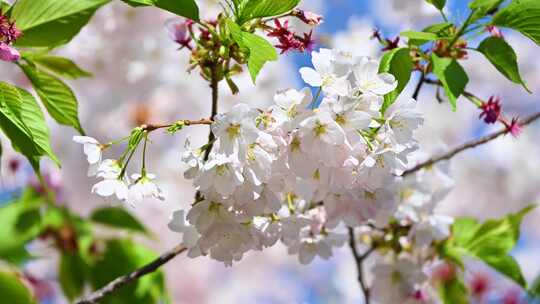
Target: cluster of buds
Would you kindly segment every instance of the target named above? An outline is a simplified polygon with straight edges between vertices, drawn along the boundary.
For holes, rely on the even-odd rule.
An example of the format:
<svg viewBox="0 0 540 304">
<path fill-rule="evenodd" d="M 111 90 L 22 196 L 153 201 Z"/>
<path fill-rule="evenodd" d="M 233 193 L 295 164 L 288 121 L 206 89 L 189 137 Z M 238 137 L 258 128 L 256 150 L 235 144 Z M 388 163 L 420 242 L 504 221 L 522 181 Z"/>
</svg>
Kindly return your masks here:
<svg viewBox="0 0 540 304">
<path fill-rule="evenodd" d="M 478 118 L 485 120 L 483 121 L 488 124 L 493 124 L 498 121 L 502 123 L 506 128 L 506 132 L 511 134 L 515 137 L 517 137 L 521 134 L 522 128 L 519 122 L 519 118 L 514 118 L 510 121 L 504 118 L 502 114 L 502 108 L 499 97 L 491 96 L 487 102 L 481 102 L 478 106 L 482 111 Z"/>
<path fill-rule="evenodd" d="M 166 21 L 165 25 L 171 39 L 179 45 L 179 49 L 188 49 L 191 53 L 189 71 L 199 68 L 203 78 L 208 81 L 220 81 L 225 78 L 230 85 L 233 93 L 237 93 L 237 89 L 230 79 L 234 75 L 242 71 L 241 65 L 246 63 L 246 56 L 234 42 L 226 36 L 225 17 L 221 15 L 215 20 L 209 20 L 196 23 L 192 20 L 172 19 Z M 232 58 L 236 63 L 231 63 Z"/>
<path fill-rule="evenodd" d="M 468 44 L 466 40 L 459 39 L 451 46 L 449 40 L 439 40 L 434 43 L 433 51 L 437 56 L 458 59 L 467 59 L 468 53 L 466 50 Z"/>
<path fill-rule="evenodd" d="M 399 47 L 400 37 L 398 36 L 392 39 L 383 37 L 381 32 L 379 29 L 375 28 L 371 37 L 371 39 L 376 39 L 384 46 L 382 50 L 383 52 L 395 49 Z"/>
<path fill-rule="evenodd" d="M 11 46 L 21 35 L 23 33 L 15 27 L 15 23 L 10 21 L 8 16 L 7 16 L 0 10 L 0 60 L 12 62 L 20 59 L 20 53 L 16 49 Z"/>
</svg>

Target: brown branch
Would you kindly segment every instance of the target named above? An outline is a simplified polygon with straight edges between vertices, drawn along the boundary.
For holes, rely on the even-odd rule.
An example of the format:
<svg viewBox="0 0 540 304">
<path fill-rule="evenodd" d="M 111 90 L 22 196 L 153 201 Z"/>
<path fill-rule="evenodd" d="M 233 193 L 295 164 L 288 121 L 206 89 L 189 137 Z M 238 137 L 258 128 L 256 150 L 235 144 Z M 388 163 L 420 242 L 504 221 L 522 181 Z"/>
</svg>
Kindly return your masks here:
<svg viewBox="0 0 540 304">
<path fill-rule="evenodd" d="M 360 254 L 357 249 L 356 239 L 354 233 L 354 229 L 348 226 L 349 238 L 349 246 L 351 249 L 357 268 L 358 277 L 358 281 L 362 290 L 365 299 L 364 304 L 370 304 L 370 290 L 364 277 L 363 264 L 364 260 L 376 249 L 372 247 L 363 254 Z"/>
<path fill-rule="evenodd" d="M 136 270 L 129 274 L 119 277 L 108 284 L 76 302 L 78 304 L 93 304 L 97 303 L 107 295 L 115 291 L 123 286 L 132 282 L 145 275 L 150 274 L 169 261 L 186 250 L 186 248 L 180 245 L 178 245 L 160 256 L 150 263 Z M 117 262 L 122 263 L 122 260 Z"/>
<path fill-rule="evenodd" d="M 508 131 L 506 128 L 491 134 L 471 141 L 463 144 L 445 153 L 435 157 L 428 159 L 428 160 L 418 164 L 412 168 L 404 172 L 402 176 L 405 176 L 413 173 L 423 168 L 431 166 L 438 162 L 450 159 L 457 154 L 466 150 L 471 149 L 478 146 L 489 142 L 499 137 L 508 133 Z M 540 112 L 538 112 L 524 119 L 519 121 L 519 125 L 523 127 L 532 123 L 540 118 Z"/>
</svg>

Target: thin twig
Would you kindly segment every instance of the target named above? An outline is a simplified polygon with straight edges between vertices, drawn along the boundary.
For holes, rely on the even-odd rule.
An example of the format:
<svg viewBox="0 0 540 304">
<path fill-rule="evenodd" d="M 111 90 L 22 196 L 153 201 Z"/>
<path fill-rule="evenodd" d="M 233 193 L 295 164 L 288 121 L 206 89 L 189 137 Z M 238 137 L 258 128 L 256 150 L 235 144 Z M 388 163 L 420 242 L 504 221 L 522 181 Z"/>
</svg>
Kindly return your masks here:
<svg viewBox="0 0 540 304">
<path fill-rule="evenodd" d="M 425 74 L 423 70 L 421 73 L 421 75 L 419 81 L 412 96 L 412 99 L 418 100 L 419 94 L 420 94 L 421 90 L 426 78 L 425 79 Z"/>
<path fill-rule="evenodd" d="M 471 141 L 463 144 L 445 153 L 435 157 L 430 158 L 428 160 L 418 164 L 412 168 L 404 172 L 403 175 L 404 176 L 411 174 L 423 168 L 431 166 L 438 162 L 449 159 L 453 157 L 457 154 L 465 150 L 470 149 L 489 142 L 499 137 L 508 133 L 507 127 L 497 132 L 491 134 Z M 519 125 L 523 127 L 532 123 L 540 118 L 540 112 L 538 112 L 524 119 L 519 121 Z"/>
<path fill-rule="evenodd" d="M 350 227 L 348 228 L 349 236 L 349 246 L 351 249 L 357 268 L 358 277 L 358 281 L 362 290 L 365 299 L 364 304 L 370 304 L 370 290 L 364 277 L 363 264 L 364 260 L 376 249 L 372 247 L 363 254 L 360 254 L 357 249 L 356 239 L 354 233 L 354 229 Z"/>
<path fill-rule="evenodd" d="M 146 124 L 141 126 L 142 129 L 149 132 L 160 129 L 168 128 L 174 126 L 176 123 L 181 122 L 186 126 L 201 125 L 210 125 L 214 122 L 210 119 L 201 119 L 197 120 L 180 120 L 175 123 L 165 124 Z"/>
<path fill-rule="evenodd" d="M 125 285 L 136 280 L 144 275 L 149 274 L 155 271 L 160 267 L 171 260 L 175 257 L 180 254 L 187 249 L 181 245 L 178 245 L 173 248 L 160 256 L 150 263 L 136 270 L 131 273 L 117 278 L 109 283 L 103 287 L 95 291 L 86 297 L 76 302 L 78 304 L 93 304 L 97 303 L 107 295 L 115 291 Z M 117 261 L 120 263 L 123 261 Z"/>
</svg>

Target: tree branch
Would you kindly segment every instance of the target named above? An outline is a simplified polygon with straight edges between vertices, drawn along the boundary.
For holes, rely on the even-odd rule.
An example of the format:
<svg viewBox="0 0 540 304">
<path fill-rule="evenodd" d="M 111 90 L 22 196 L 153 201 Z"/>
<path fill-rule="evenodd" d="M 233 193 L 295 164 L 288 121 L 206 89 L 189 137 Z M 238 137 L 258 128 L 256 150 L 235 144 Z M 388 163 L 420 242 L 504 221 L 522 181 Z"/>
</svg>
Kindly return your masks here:
<svg viewBox="0 0 540 304">
<path fill-rule="evenodd" d="M 376 248 L 372 247 L 363 254 L 360 254 L 357 249 L 356 239 L 354 233 L 354 229 L 348 226 L 349 238 L 349 246 L 351 249 L 357 268 L 358 277 L 358 281 L 362 290 L 365 299 L 364 304 L 370 304 L 370 291 L 365 280 L 363 272 L 363 262 Z"/>
<path fill-rule="evenodd" d="M 431 166 L 438 162 L 449 159 L 453 157 L 457 154 L 464 151 L 478 146 L 489 142 L 499 137 L 508 133 L 508 131 L 506 128 L 491 134 L 471 141 L 463 144 L 445 153 L 435 157 L 433 157 L 423 162 L 418 164 L 412 168 L 404 172 L 402 176 L 405 176 L 416 172 L 423 168 Z M 540 112 L 538 112 L 524 119 L 519 121 L 519 126 L 525 126 L 530 124 L 540 118 Z"/>
<path fill-rule="evenodd" d="M 107 295 L 115 291 L 123 286 L 132 282 L 145 275 L 150 274 L 169 261 L 186 250 L 182 245 L 178 245 L 160 256 L 150 263 L 136 270 L 129 274 L 119 277 L 96 291 L 76 302 L 78 304 L 95 304 Z M 117 262 L 122 263 L 122 260 Z"/>
</svg>

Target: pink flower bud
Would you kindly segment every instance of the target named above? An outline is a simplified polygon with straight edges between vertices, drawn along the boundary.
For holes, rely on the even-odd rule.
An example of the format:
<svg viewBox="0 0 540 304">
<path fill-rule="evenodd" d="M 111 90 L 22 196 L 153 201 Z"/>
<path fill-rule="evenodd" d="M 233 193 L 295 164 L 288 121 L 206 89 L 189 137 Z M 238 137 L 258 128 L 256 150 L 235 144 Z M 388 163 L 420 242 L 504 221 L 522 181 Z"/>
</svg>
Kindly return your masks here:
<svg viewBox="0 0 540 304">
<path fill-rule="evenodd" d="M 11 62 L 19 60 L 21 56 L 18 50 L 3 42 L 0 42 L 0 60 Z"/>
<path fill-rule="evenodd" d="M 185 22 L 178 19 L 173 18 L 169 19 L 165 22 L 165 26 L 168 32 L 170 38 L 181 46 L 180 49 L 185 47 L 191 50 L 192 48 L 190 44 L 191 40 L 192 40 L 189 32 L 189 28 L 192 23 Z"/>
<path fill-rule="evenodd" d="M 504 39 L 503 35 L 501 31 L 498 27 L 490 25 L 486 27 L 487 32 L 489 32 L 492 37 L 494 37 Z"/>
<path fill-rule="evenodd" d="M 312 12 L 306 11 L 299 9 L 295 9 L 292 13 L 292 15 L 298 18 L 305 23 L 313 26 L 320 25 L 323 21 L 323 17 L 320 15 L 316 14 Z"/>
</svg>

